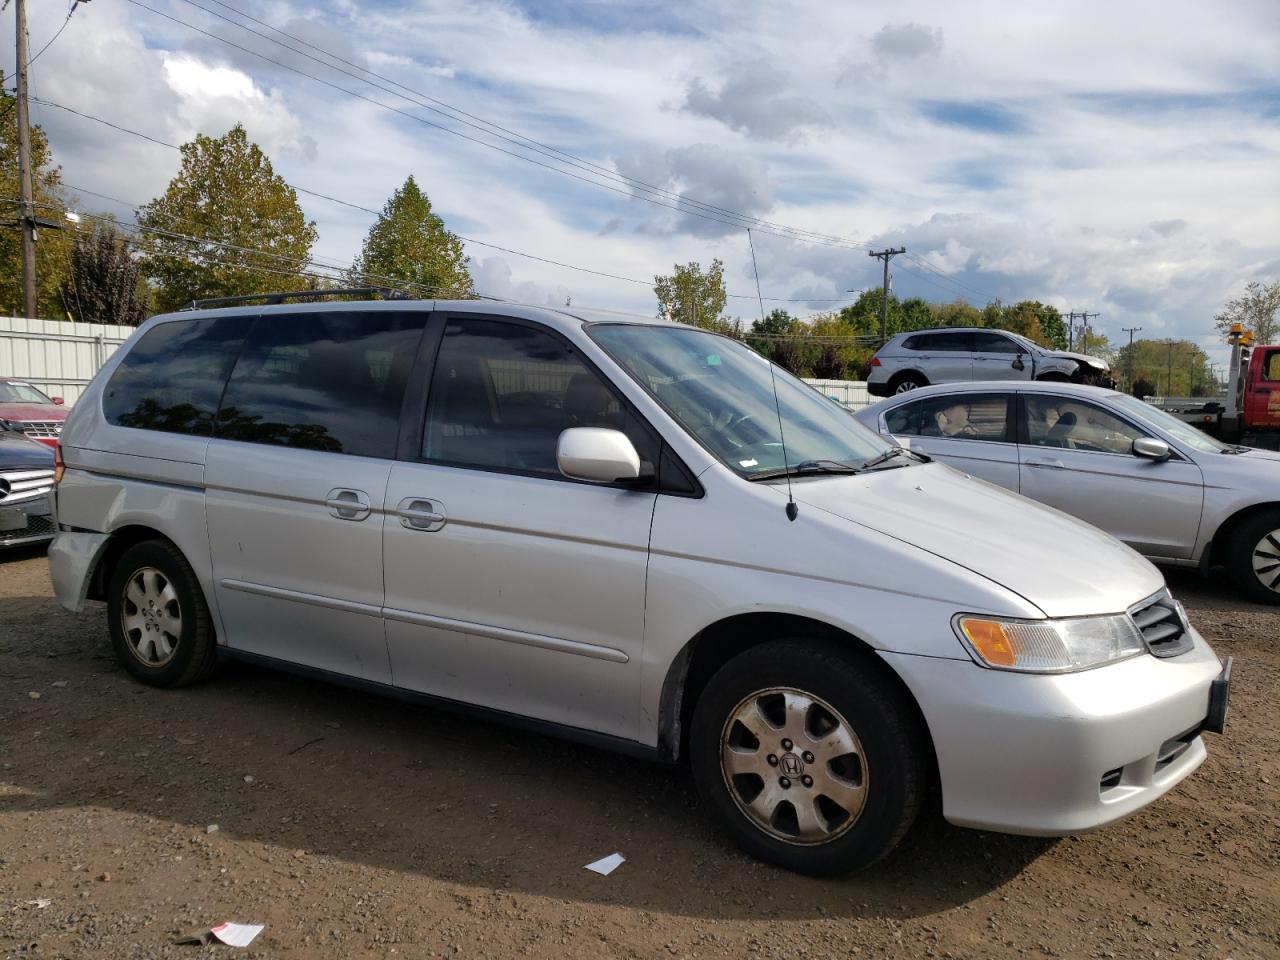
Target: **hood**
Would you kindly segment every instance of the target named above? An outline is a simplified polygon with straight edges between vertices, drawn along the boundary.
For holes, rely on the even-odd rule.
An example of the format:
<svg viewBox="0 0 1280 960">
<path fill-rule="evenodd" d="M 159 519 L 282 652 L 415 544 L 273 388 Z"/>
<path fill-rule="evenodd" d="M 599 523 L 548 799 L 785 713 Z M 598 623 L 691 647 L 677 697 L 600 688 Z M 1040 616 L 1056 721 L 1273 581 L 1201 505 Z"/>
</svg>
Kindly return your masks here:
<svg viewBox="0 0 1280 960">
<path fill-rule="evenodd" d="M 792 484 L 796 500 L 913 545 L 966 568 L 1019 595 L 1052 618 L 1121 612 L 1163 588 L 1164 578 L 1152 564 L 1110 535 L 1060 512 L 935 462 L 923 466 L 889 469 L 861 475 L 815 479 Z"/>
<path fill-rule="evenodd" d="M 19 467 L 53 468 L 55 459 L 54 451 L 51 447 L 32 440 L 21 434 L 7 431 L 0 431 L 0 469 Z"/>
<path fill-rule="evenodd" d="M 68 412 L 66 407 L 52 404 L 0 403 L 0 420 L 8 420 L 21 422 L 34 421 L 48 421 L 65 420 Z"/>
<path fill-rule="evenodd" d="M 1083 362 L 1099 368 L 1103 370 L 1110 370 L 1109 363 L 1103 358 L 1071 352 L 1053 350 L 1046 353 L 1056 358 L 1067 358 Z"/>
<path fill-rule="evenodd" d="M 1280 499 L 1280 452 L 1250 448 L 1245 452 L 1237 454 L 1196 454 L 1196 461 L 1208 486 L 1247 491 L 1256 502 Z"/>
</svg>

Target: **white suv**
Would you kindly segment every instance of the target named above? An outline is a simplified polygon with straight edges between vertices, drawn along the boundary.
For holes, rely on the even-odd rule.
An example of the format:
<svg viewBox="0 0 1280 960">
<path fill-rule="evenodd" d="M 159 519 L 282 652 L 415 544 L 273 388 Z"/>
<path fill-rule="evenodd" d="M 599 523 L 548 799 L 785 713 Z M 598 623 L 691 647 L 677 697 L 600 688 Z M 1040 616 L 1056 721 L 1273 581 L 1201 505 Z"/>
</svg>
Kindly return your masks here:
<svg viewBox="0 0 1280 960">
<path fill-rule="evenodd" d="M 969 381 L 1032 380 L 1072 382 L 1106 386 L 1111 384 L 1109 365 L 1104 359 L 1065 351 L 1050 350 L 1025 337 L 1007 331 L 981 328 L 940 328 L 899 334 L 891 338 L 872 358 L 867 388 L 871 395 L 880 397 L 906 392 L 926 385 Z"/>
<path fill-rule="evenodd" d="M 705 803 L 739 843 L 759 858 L 818 875 L 871 865 L 902 838 L 933 780 L 951 822 L 994 830 L 1053 835 L 1096 828 L 1147 805 L 1194 770 L 1206 756 L 1200 731 L 1223 729 L 1229 672 L 1190 625 L 1150 563 L 1098 530 L 899 448 L 737 341 L 681 325 L 485 302 L 345 302 L 190 311 L 151 319 L 111 358 L 73 410 L 62 436 L 52 580 L 65 607 L 105 600 L 107 626 L 122 667 L 145 683 L 174 687 L 207 677 L 219 657 L 236 657 L 505 719 L 648 757 L 688 760 Z"/>
</svg>

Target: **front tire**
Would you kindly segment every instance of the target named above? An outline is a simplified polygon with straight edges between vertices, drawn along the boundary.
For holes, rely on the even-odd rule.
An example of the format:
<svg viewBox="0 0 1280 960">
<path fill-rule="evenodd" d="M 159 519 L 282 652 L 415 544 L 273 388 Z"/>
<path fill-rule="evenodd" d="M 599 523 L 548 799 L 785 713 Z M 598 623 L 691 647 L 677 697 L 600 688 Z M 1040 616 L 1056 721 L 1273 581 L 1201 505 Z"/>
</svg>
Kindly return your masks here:
<svg viewBox="0 0 1280 960">
<path fill-rule="evenodd" d="M 1251 599 L 1264 604 L 1280 605 L 1280 510 L 1266 510 L 1247 520 L 1234 531 L 1228 543 L 1227 568 L 1238 587 Z"/>
<path fill-rule="evenodd" d="M 699 794 L 737 844 L 754 857 L 808 875 L 831 876 L 869 867 L 895 848 L 916 817 L 927 781 L 926 749 L 919 719 L 904 693 L 873 665 L 842 646 L 822 641 L 796 638 L 763 643 L 730 660 L 712 677 L 696 703 L 690 734 L 690 762 Z"/>
<path fill-rule="evenodd" d="M 153 540 L 136 544 L 125 551 L 113 569 L 107 593 L 109 630 L 116 655 L 122 667 L 140 681 L 156 687 L 180 687 L 209 677 L 216 664 L 216 639 L 207 604 L 193 570 L 179 550 L 167 541 Z"/>
</svg>

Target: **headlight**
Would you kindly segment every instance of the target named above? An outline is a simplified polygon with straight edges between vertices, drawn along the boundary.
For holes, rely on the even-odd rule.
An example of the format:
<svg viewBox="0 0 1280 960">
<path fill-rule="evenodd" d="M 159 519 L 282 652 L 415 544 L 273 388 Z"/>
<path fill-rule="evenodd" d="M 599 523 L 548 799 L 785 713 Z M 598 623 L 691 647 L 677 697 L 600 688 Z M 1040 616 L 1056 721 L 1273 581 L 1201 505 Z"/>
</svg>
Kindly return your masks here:
<svg viewBox="0 0 1280 960">
<path fill-rule="evenodd" d="M 1146 648 L 1141 634 L 1127 615 L 1032 621 L 1002 620 L 972 615 L 958 615 L 954 621 L 957 633 L 980 664 L 996 669 L 1040 673 L 1057 673 L 1078 671 L 1128 658 L 1143 653 Z"/>
</svg>

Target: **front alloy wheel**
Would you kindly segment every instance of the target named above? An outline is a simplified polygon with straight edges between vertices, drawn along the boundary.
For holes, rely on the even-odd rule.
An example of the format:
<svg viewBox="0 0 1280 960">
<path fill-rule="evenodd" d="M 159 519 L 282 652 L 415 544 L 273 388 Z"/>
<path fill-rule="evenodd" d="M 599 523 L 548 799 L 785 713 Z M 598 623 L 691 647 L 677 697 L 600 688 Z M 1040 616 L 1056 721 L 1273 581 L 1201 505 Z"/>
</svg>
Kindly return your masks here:
<svg viewBox="0 0 1280 960">
<path fill-rule="evenodd" d="M 724 726 L 721 741 L 721 765 L 726 784 L 739 809 L 765 833 L 783 842 L 801 844 L 822 843 L 839 836 L 856 822 L 865 804 L 867 779 L 861 743 L 846 720 L 829 703 L 794 688 L 778 687 L 752 693 L 737 705 Z"/>
<path fill-rule="evenodd" d="M 870 866 L 890 851 L 907 831 L 918 811 L 928 777 L 926 733 L 918 711 L 896 676 L 849 639 L 795 637 L 758 643 L 722 664 L 696 697 L 688 739 L 689 764 L 701 798 L 729 835 L 751 855 L 794 871 L 820 876 L 840 874 Z"/>
<path fill-rule="evenodd" d="M 1264 534 L 1255 544 L 1252 553 L 1251 561 L 1253 572 L 1258 582 L 1269 591 L 1280 594 L 1280 527 Z"/>
<path fill-rule="evenodd" d="M 121 608 L 121 627 L 128 649 L 147 667 L 162 667 L 170 661 L 182 635 L 182 611 L 175 587 L 159 569 L 147 566 L 134 571 L 125 587 Z"/>
</svg>

